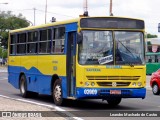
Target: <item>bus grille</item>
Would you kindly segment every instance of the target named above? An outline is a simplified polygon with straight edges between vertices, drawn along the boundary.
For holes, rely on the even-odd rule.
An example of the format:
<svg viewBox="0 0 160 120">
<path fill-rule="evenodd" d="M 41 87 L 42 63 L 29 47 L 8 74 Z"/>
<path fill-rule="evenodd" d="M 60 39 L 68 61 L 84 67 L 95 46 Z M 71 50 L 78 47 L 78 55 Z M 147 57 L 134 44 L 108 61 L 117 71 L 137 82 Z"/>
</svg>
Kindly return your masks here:
<svg viewBox="0 0 160 120">
<path fill-rule="evenodd" d="M 107 86 L 105 87 L 109 86 L 107 87 L 113 87 L 111 86 L 116 87 L 129 86 L 131 82 L 113 82 L 114 83 L 110 82 L 98 82 L 96 83 L 100 86 Z M 114 86 L 115 84 L 116 83 L 116 86 Z"/>
<path fill-rule="evenodd" d="M 140 78 L 140 76 L 87 76 L 87 79 L 90 80 L 139 80 Z"/>
</svg>

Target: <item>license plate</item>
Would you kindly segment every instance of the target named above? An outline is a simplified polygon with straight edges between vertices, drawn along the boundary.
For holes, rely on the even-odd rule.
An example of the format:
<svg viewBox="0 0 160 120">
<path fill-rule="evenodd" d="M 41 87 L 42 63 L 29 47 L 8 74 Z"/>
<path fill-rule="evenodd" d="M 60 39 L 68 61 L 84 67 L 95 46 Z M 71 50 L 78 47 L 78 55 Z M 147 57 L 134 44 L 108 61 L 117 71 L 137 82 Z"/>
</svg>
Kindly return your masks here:
<svg viewBox="0 0 160 120">
<path fill-rule="evenodd" d="M 121 90 L 110 90 L 110 94 L 119 95 L 121 94 Z"/>
</svg>

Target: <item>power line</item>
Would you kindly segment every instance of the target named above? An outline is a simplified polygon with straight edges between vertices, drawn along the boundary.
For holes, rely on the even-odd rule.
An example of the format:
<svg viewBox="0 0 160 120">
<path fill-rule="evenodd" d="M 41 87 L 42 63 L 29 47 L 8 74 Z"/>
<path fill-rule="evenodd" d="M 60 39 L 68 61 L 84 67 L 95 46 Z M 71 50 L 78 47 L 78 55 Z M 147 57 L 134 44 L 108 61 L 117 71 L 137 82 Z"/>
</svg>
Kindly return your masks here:
<svg viewBox="0 0 160 120">
<path fill-rule="evenodd" d="M 61 14 L 53 12 L 47 11 L 47 13 L 53 14 L 57 15 L 64 16 L 72 18 L 76 18 L 75 17 L 63 14 Z M 12 12 L 17 11 L 19 12 L 24 11 L 33 11 L 33 9 L 18 9 L 14 10 L 11 10 Z M 45 12 L 45 10 L 41 10 L 36 8 L 36 11 L 43 12 Z"/>
<path fill-rule="evenodd" d="M 75 17 L 67 15 L 56 13 L 47 11 L 47 13 L 54 14 L 62 16 L 71 17 L 71 18 L 75 18 Z M 44 12 L 44 10 L 37 9 L 37 11 Z"/>
</svg>

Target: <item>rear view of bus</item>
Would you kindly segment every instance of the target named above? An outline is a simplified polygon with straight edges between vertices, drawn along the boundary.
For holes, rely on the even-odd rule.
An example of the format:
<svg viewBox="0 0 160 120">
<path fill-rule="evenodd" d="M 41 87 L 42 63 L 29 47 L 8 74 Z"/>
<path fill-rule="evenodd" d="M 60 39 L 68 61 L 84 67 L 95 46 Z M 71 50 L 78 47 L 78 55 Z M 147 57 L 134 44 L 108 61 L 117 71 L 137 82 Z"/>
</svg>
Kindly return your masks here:
<svg viewBox="0 0 160 120">
<path fill-rule="evenodd" d="M 144 39 L 144 21 L 140 20 L 126 18 L 108 17 L 98 17 L 94 18 L 84 18 L 80 19 L 80 24 L 79 32 L 80 30 L 78 41 L 78 47 L 76 71 L 77 87 L 77 98 L 100 98 L 106 100 L 109 104 L 114 105 L 119 104 L 122 98 L 140 98 L 144 99 L 146 92 L 145 86 L 146 82 L 145 71 L 146 71 L 144 59 L 145 54 Z"/>
</svg>

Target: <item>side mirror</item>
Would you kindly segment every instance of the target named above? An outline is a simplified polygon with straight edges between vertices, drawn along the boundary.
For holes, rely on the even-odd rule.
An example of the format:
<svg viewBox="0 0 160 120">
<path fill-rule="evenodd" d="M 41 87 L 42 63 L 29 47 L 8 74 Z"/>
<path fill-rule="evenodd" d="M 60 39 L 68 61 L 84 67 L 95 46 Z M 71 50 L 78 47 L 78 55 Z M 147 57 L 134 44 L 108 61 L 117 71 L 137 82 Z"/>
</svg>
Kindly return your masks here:
<svg viewBox="0 0 160 120">
<path fill-rule="evenodd" d="M 83 36 L 82 32 L 78 32 L 80 33 L 77 33 L 77 44 L 83 43 L 82 42 L 83 40 Z"/>
</svg>

